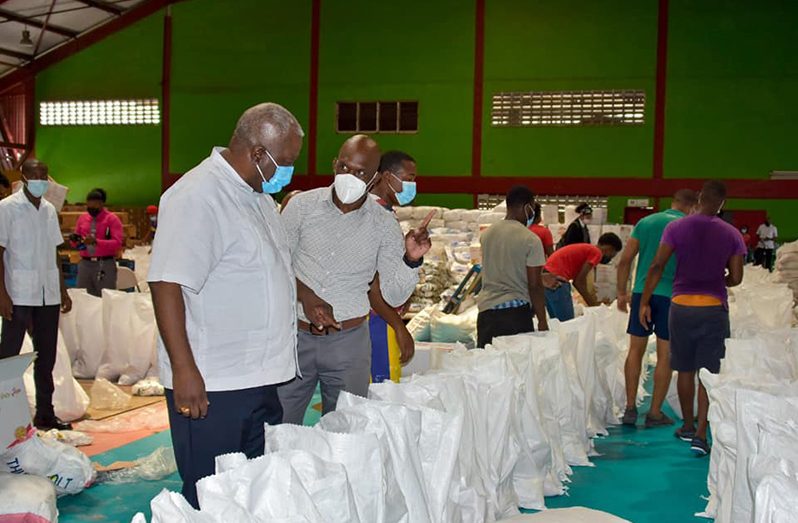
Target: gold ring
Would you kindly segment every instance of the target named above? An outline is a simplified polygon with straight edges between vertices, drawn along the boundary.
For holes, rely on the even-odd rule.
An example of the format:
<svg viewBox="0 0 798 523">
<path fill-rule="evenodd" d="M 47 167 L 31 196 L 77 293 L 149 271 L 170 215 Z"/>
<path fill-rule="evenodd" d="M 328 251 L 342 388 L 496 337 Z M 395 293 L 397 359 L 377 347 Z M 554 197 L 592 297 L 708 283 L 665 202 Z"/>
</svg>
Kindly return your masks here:
<svg viewBox="0 0 798 523">
<path fill-rule="evenodd" d="M 190 408 L 188 407 L 182 407 L 178 410 L 183 414 L 186 414 L 190 412 Z"/>
</svg>

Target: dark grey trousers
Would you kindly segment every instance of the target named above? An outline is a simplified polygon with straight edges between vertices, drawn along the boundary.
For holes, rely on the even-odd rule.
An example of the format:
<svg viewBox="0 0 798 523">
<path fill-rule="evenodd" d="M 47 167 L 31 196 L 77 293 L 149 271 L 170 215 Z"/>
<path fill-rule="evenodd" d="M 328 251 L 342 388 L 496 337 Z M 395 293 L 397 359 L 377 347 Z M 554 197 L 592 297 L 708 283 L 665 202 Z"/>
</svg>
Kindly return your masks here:
<svg viewBox="0 0 798 523">
<path fill-rule="evenodd" d="M 116 289 L 117 275 L 117 268 L 116 261 L 113 259 L 94 261 L 84 259 L 79 262 L 76 288 L 86 288 L 88 293 L 94 296 L 101 297 L 102 293 L 102 289 Z"/>
<path fill-rule="evenodd" d="M 298 332 L 298 357 L 302 378 L 297 378 L 279 387 L 278 392 L 283 411 L 283 422 L 301 425 L 317 384 L 320 383 L 322 398 L 322 414 L 334 411 L 339 394 L 342 390 L 361 396 L 367 396 L 371 372 L 371 341 L 369 332 L 368 321 L 364 321 L 360 326 L 340 332 L 330 331 L 329 335 L 316 336 L 306 332 Z"/>
</svg>

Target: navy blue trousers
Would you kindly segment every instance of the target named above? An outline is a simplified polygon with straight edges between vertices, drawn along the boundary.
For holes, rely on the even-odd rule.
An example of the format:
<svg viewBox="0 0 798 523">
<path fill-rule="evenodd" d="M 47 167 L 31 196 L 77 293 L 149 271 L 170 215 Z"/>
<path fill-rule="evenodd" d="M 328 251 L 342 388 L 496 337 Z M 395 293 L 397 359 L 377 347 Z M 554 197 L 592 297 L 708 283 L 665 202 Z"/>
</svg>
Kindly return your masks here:
<svg viewBox="0 0 798 523">
<path fill-rule="evenodd" d="M 178 413 L 175 408 L 173 390 L 167 389 L 166 394 L 173 447 L 178 470 L 183 481 L 182 494 L 193 507 L 199 508 L 195 483 L 200 479 L 215 473 L 215 459 L 218 455 L 242 451 L 249 459 L 264 455 L 264 424 L 275 425 L 281 423 L 283 414 L 278 397 L 276 384 L 242 390 L 207 393 L 210 404 L 206 418 L 194 420 Z"/>
</svg>

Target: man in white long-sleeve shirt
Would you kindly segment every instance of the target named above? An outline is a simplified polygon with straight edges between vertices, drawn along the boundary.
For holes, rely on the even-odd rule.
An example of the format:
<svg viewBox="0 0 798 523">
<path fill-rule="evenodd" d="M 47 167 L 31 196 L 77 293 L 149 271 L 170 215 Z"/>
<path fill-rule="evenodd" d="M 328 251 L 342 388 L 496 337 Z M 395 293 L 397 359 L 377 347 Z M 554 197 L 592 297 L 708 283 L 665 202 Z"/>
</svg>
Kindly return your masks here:
<svg viewBox="0 0 798 523">
<path fill-rule="evenodd" d="M 371 346 L 367 319 L 370 307 L 367 293 L 376 273 L 380 273 L 380 287 L 385 301 L 392 306 L 400 306 L 409 298 L 418 282 L 418 269 L 431 245 L 426 229 L 427 221 L 417 230 L 410 231 L 403 240 L 399 222 L 368 195 L 368 189 L 377 182 L 380 151 L 375 141 L 365 135 L 356 135 L 345 142 L 333 164 L 335 179 L 333 186 L 308 191 L 295 196 L 282 214 L 297 280 L 298 350 L 301 376 L 278 389 L 286 422 L 301 424 L 317 383 L 321 384 L 323 414 L 333 410 L 341 390 L 366 396 L 370 375 Z"/>
</svg>

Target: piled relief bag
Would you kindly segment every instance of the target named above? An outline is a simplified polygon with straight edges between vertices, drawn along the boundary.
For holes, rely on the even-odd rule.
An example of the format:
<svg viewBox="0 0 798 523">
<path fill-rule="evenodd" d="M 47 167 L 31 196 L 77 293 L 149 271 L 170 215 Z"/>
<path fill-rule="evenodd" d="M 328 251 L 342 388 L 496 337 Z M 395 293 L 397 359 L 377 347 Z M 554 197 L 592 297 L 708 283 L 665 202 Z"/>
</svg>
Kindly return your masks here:
<svg viewBox="0 0 798 523">
<path fill-rule="evenodd" d="M 56 502 L 56 493 L 52 482 L 45 478 L 23 474 L 12 474 L 0 471 L 0 520 L 4 523 L 56 523 L 58 519 L 58 512 Z"/>
<path fill-rule="evenodd" d="M 140 293 L 131 293 L 104 289 L 102 298 L 103 308 L 102 322 L 106 349 L 96 375 L 97 378 L 102 378 L 125 385 L 132 385 L 147 376 L 157 372 L 156 353 L 157 331 L 151 295 Z"/>
<path fill-rule="evenodd" d="M 59 328 L 71 360 L 73 375 L 78 378 L 94 378 L 96 374 L 104 355 L 106 342 L 103 327 L 103 300 L 87 293 L 86 289 L 67 289 L 72 302 L 72 310 L 68 313 L 62 314 L 59 323 Z"/>
<path fill-rule="evenodd" d="M 774 282 L 773 276 L 766 270 L 760 267 L 746 266 L 743 281 L 741 285 L 730 290 L 729 311 L 733 337 L 751 337 L 760 332 L 766 332 L 770 330 L 789 328 L 793 320 L 793 292 L 786 284 Z"/>
<path fill-rule="evenodd" d="M 706 509 L 701 515 L 715 518 L 719 521 L 739 521 L 731 515 L 750 510 L 755 489 L 751 488 L 746 475 L 749 467 L 747 460 L 757 452 L 752 449 L 756 434 L 748 432 L 762 427 L 759 416 L 766 416 L 770 428 L 786 422 L 796 423 L 798 411 L 784 411 L 785 402 L 798 405 L 798 333 L 794 330 L 760 333 L 756 338 L 727 340 L 726 356 L 722 363 L 720 375 L 713 375 L 701 370 L 701 378 L 709 394 L 710 406 L 708 415 L 712 428 L 714 446 L 711 454 L 708 487 L 710 495 Z M 798 437 L 793 429 L 793 449 L 798 445 Z M 747 487 L 751 491 L 751 495 L 743 495 Z M 753 411 L 750 405 L 753 400 L 757 406 Z M 785 449 L 774 449 L 783 454 Z"/>
<path fill-rule="evenodd" d="M 90 403 L 88 395 L 74 377 L 69 356 L 63 338 L 59 332 L 57 343 L 56 361 L 53 371 L 54 391 L 52 400 L 55 414 L 58 418 L 68 422 L 81 418 L 86 412 Z M 28 400 L 31 410 L 35 410 L 36 398 L 36 389 L 33 366 L 31 365 L 24 374 L 24 379 Z M 33 344 L 31 339 L 26 333 L 21 353 L 33 352 Z"/>
</svg>

